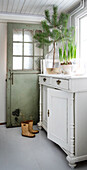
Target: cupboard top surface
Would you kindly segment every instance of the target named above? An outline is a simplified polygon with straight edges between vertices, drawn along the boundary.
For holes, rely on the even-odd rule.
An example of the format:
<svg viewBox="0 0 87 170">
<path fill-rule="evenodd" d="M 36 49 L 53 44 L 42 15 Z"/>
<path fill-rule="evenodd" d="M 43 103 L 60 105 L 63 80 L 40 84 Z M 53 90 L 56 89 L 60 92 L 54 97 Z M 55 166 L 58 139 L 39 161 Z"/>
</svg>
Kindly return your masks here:
<svg viewBox="0 0 87 170">
<path fill-rule="evenodd" d="M 39 76 L 45 77 L 43 76 L 55 78 L 68 79 L 82 79 L 87 78 L 87 74 L 83 75 L 74 75 L 60 74 L 39 74 Z"/>
</svg>

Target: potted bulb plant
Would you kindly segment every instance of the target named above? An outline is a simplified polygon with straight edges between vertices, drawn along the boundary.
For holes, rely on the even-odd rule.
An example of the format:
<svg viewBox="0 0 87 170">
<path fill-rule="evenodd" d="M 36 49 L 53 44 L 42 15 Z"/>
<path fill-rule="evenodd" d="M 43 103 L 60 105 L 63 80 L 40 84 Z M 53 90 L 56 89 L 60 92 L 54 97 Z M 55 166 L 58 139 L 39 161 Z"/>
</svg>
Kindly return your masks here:
<svg viewBox="0 0 87 170">
<path fill-rule="evenodd" d="M 57 46 L 58 42 L 62 41 L 63 39 L 63 41 L 68 40 L 71 38 L 68 33 L 70 28 L 68 30 L 67 27 L 68 19 L 69 15 L 64 13 L 60 13 L 62 14 L 58 15 L 58 8 L 57 6 L 53 6 L 53 13 L 51 17 L 50 14 L 49 10 L 45 10 L 45 20 L 41 22 L 42 27 L 43 31 L 41 32 L 37 32 L 34 36 L 34 40 L 35 38 L 37 42 L 37 46 L 40 48 L 43 48 L 48 47 L 52 45 L 52 48 L 49 53 L 48 51 L 47 58 L 48 56 L 47 60 L 48 62 L 50 58 L 52 62 L 52 63 L 49 68 L 49 69 L 47 68 L 48 73 L 49 71 L 49 70 L 53 72 L 51 73 L 57 73 L 54 71 L 57 66 L 57 62 L 59 62 L 58 50 Z"/>
<path fill-rule="evenodd" d="M 70 29 L 68 33 L 69 35 L 69 40 L 68 38 L 66 42 L 64 39 L 63 44 L 64 45 L 60 48 L 59 49 L 59 55 L 60 63 L 62 70 L 63 73 L 66 74 L 71 74 L 73 65 L 74 61 L 75 63 L 76 55 L 76 51 L 75 36 L 75 30 L 76 29 L 72 28 L 74 30 L 71 31 Z"/>
</svg>

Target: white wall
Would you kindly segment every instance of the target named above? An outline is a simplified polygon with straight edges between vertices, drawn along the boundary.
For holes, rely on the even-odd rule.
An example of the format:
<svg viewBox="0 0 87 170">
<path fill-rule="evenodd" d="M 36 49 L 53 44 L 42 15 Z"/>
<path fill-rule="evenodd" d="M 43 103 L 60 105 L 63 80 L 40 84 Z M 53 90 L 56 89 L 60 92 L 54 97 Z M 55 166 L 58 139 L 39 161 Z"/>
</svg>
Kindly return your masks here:
<svg viewBox="0 0 87 170">
<path fill-rule="evenodd" d="M 0 23 L 0 123 L 6 122 L 6 81 L 5 83 L 6 75 L 6 66 L 7 50 L 7 24 L 5 23 Z"/>
</svg>

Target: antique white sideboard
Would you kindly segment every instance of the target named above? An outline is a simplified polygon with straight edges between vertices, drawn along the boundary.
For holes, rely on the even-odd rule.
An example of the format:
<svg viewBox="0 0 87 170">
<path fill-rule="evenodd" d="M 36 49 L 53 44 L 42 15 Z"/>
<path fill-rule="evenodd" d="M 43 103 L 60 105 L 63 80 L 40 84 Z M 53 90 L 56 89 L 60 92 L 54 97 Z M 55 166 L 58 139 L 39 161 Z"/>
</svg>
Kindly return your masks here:
<svg viewBox="0 0 87 170">
<path fill-rule="evenodd" d="M 79 76 L 59 75 L 47 75 L 41 74 L 39 75 L 40 95 L 40 120 L 38 124 L 39 127 L 43 127 L 47 132 L 47 137 L 54 142 L 60 146 L 67 155 L 66 159 L 69 163 L 69 166 L 73 168 L 75 167 L 77 162 L 85 160 L 87 160 L 87 76 Z"/>
</svg>

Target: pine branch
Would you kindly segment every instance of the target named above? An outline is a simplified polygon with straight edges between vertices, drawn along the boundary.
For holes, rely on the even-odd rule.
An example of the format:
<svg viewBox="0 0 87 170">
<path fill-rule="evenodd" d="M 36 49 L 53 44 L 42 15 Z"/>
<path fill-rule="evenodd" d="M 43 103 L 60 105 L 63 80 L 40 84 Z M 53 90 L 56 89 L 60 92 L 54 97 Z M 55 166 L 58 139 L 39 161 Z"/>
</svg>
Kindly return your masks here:
<svg viewBox="0 0 87 170">
<path fill-rule="evenodd" d="M 48 34 L 48 36 L 49 36 L 51 32 L 49 26 L 46 21 L 43 21 L 41 22 L 44 33 Z M 47 35 L 46 34 L 46 36 L 47 36 Z"/>
<path fill-rule="evenodd" d="M 64 13 L 61 13 L 59 19 L 58 24 L 57 22 L 57 26 L 62 26 L 62 29 L 65 29 L 67 27 L 67 23 L 68 21 L 69 15 Z"/>
<path fill-rule="evenodd" d="M 58 10 L 57 6 L 53 6 L 53 13 L 52 18 L 52 22 L 51 22 L 54 27 L 58 26 L 57 25 L 58 14 Z"/>
<path fill-rule="evenodd" d="M 51 23 L 50 18 L 49 10 L 45 10 L 45 17 L 48 22 Z"/>
</svg>

